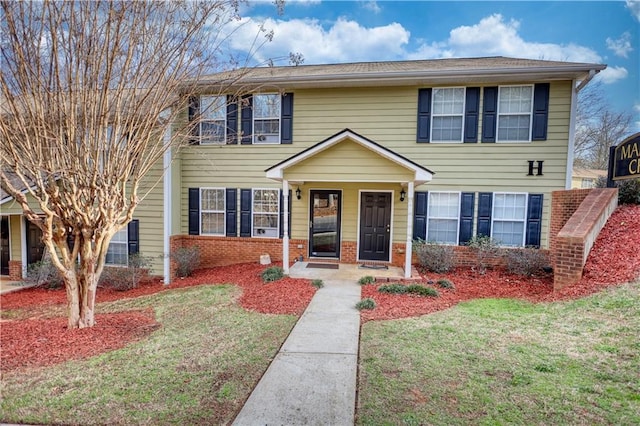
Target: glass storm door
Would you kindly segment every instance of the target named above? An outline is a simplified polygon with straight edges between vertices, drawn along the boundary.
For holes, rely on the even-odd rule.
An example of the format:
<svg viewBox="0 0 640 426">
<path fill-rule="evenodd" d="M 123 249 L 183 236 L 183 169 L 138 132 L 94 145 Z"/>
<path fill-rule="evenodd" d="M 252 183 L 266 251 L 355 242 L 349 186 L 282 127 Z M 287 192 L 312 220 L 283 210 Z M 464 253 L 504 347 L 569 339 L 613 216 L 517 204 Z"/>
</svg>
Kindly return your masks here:
<svg viewBox="0 0 640 426">
<path fill-rule="evenodd" d="M 340 249 L 340 224 L 341 202 L 341 192 L 336 190 L 312 190 L 310 193 L 310 217 L 309 226 L 310 232 L 309 237 L 310 257 L 327 257 L 338 258 Z"/>
</svg>

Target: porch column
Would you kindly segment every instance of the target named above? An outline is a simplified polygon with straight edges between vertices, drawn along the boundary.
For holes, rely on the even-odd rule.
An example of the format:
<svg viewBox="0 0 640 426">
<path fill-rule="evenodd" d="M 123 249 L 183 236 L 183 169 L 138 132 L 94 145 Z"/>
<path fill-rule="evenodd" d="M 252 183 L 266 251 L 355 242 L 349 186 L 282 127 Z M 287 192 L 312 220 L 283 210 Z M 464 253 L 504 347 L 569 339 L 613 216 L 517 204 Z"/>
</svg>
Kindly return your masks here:
<svg viewBox="0 0 640 426">
<path fill-rule="evenodd" d="M 283 205 L 283 250 L 282 254 L 283 270 L 284 274 L 289 275 L 289 226 L 288 219 L 289 193 L 288 188 L 289 190 L 288 180 L 283 179 L 282 183 L 283 185 L 282 190 L 284 207 Z"/>
<path fill-rule="evenodd" d="M 407 197 L 407 223 L 405 255 L 405 264 L 404 271 L 405 269 L 404 278 L 411 278 L 412 263 L 411 265 L 412 253 L 412 245 L 413 223 L 413 215 L 414 209 L 413 205 L 414 201 L 414 181 L 408 182 Z"/>
</svg>

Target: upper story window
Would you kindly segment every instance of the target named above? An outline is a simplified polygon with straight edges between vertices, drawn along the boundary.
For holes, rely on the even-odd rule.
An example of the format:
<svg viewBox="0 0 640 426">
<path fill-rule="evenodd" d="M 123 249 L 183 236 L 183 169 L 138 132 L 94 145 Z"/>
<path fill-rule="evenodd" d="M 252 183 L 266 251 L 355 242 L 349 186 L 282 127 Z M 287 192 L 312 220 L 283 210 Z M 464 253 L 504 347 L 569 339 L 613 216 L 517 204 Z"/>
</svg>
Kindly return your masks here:
<svg viewBox="0 0 640 426">
<path fill-rule="evenodd" d="M 201 188 L 200 199 L 201 204 L 200 215 L 200 233 L 204 235 L 225 235 L 225 190 L 222 188 Z"/>
<path fill-rule="evenodd" d="M 494 193 L 491 236 L 501 245 L 519 247 L 523 246 L 525 242 L 525 227 L 527 215 L 527 193 Z"/>
<path fill-rule="evenodd" d="M 227 114 L 227 100 L 225 95 L 220 96 L 204 95 L 200 97 L 200 107 L 201 119 L 199 132 L 200 136 L 200 143 L 204 145 L 209 144 L 226 144 L 226 132 L 227 124 L 226 120 Z"/>
<path fill-rule="evenodd" d="M 128 229 L 125 227 L 114 234 L 108 247 L 105 260 L 105 264 L 115 266 L 128 266 Z"/>
<path fill-rule="evenodd" d="M 253 129 L 254 127 L 253 140 L 253 144 L 275 144 L 280 143 L 281 102 L 281 96 L 278 94 L 255 94 L 253 97 Z"/>
<path fill-rule="evenodd" d="M 499 87 L 498 102 L 498 107 L 497 142 L 508 142 L 531 141 L 532 110 L 533 106 L 533 94 L 534 90 L 532 85 L 526 85 L 522 86 L 503 86 Z"/>
<path fill-rule="evenodd" d="M 458 244 L 458 237 L 460 210 L 460 192 L 441 192 L 429 191 L 427 226 L 427 241 L 445 244 Z"/>
<path fill-rule="evenodd" d="M 462 142 L 465 105 L 465 88 L 460 87 L 458 88 L 434 88 L 432 96 L 432 114 L 431 137 L 431 142 Z"/>
<path fill-rule="evenodd" d="M 279 213 L 280 209 L 279 200 L 279 190 L 275 189 L 254 189 L 252 195 L 252 237 L 260 237 L 279 238 Z"/>
</svg>

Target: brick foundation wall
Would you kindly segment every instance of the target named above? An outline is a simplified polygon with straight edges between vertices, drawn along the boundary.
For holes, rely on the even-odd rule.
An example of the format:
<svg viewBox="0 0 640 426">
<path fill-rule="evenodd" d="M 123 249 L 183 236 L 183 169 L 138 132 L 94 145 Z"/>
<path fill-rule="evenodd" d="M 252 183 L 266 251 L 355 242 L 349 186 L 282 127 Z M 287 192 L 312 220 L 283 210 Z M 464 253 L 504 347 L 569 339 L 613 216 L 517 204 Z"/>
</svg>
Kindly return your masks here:
<svg viewBox="0 0 640 426">
<path fill-rule="evenodd" d="M 21 261 L 9 260 L 9 280 L 14 281 L 18 281 L 22 280 L 22 263 Z"/>
<path fill-rule="evenodd" d="M 554 289 L 560 289 L 573 284 L 581 279 L 585 262 L 598 234 L 617 206 L 618 196 L 618 189 L 606 188 L 591 189 L 555 237 L 553 248 L 554 282 Z M 569 193 L 567 205 L 572 205 L 573 201 Z M 561 196 L 559 199 L 565 201 L 565 197 Z M 559 210 L 563 206 L 558 206 Z"/>
</svg>

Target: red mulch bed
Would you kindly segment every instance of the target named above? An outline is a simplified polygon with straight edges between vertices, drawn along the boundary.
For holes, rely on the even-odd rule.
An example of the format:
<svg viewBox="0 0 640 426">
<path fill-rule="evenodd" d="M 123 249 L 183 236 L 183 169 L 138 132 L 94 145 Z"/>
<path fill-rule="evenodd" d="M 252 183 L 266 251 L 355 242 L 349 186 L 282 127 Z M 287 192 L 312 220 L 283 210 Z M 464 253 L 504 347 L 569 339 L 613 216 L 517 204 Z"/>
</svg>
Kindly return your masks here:
<svg viewBox="0 0 640 426">
<path fill-rule="evenodd" d="M 362 312 L 362 321 L 400 318 L 421 315 L 448 308 L 462 301 L 478 298 L 520 298 L 535 302 L 561 300 L 589 295 L 610 286 L 640 278 L 640 206 L 621 206 L 615 211 L 595 243 L 586 265 L 583 278 L 578 284 L 554 293 L 552 286 L 552 276 L 525 278 L 511 275 L 499 270 L 488 271 L 484 276 L 467 270 L 459 270 L 449 274 L 424 274 L 425 281 L 447 278 L 455 284 L 455 290 L 440 290 L 440 297 L 436 298 L 384 294 L 377 291 L 377 285 L 363 286 L 362 297 L 371 297 L 378 303 L 375 310 Z M 122 347 L 150 333 L 159 326 L 151 313 L 138 311 L 95 316 L 97 325 L 90 329 L 70 330 L 66 329 L 66 318 L 3 321 L 0 336 L 2 351 L 0 355 L 0 369 L 5 371 L 24 366 L 45 366 L 71 359 L 80 359 Z M 239 301 L 244 308 L 262 313 L 299 315 L 303 312 L 316 290 L 310 285 L 308 280 L 287 278 L 270 284 L 264 284 L 258 274 L 266 267 L 256 264 L 242 264 L 197 271 L 192 277 L 177 280 L 169 286 L 164 286 L 158 281 L 146 282 L 136 289 L 124 292 L 104 288 L 98 289 L 97 302 L 102 302 L 142 296 L 172 289 L 207 284 L 237 283 L 243 291 Z M 44 305 L 67 304 L 64 289 L 52 290 L 34 288 L 0 296 L 0 305 L 3 309 L 34 308 Z"/>
</svg>

